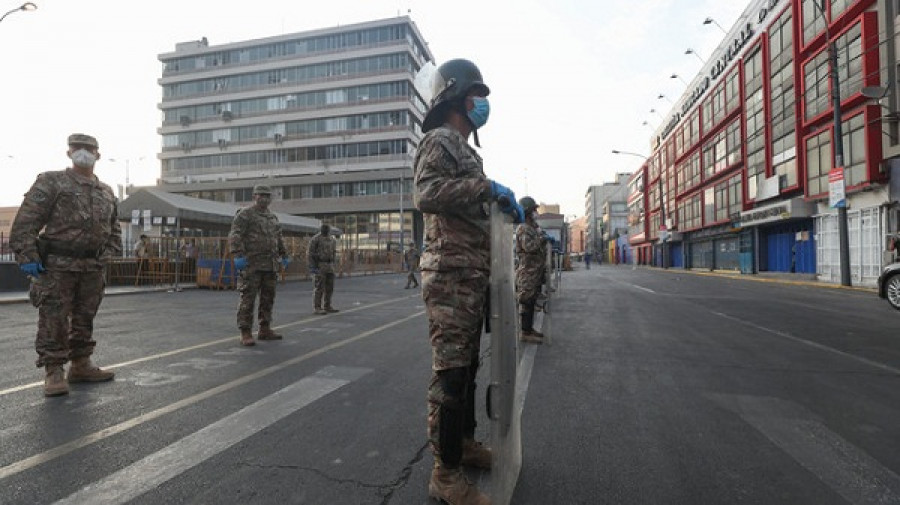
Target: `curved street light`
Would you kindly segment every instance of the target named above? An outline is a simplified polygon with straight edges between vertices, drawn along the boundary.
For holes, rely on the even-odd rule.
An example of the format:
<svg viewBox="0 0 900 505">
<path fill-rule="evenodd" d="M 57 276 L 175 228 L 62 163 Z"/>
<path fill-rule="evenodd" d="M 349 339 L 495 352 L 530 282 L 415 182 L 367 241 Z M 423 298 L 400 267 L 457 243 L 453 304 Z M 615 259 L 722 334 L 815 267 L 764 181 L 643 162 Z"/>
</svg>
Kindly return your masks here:
<svg viewBox="0 0 900 505">
<path fill-rule="evenodd" d="M 674 73 L 669 77 L 672 79 L 678 79 L 686 85 L 684 86 L 689 86 L 688 82 L 683 79 L 683 78 L 676 73 Z"/>
<path fill-rule="evenodd" d="M 706 62 L 705 59 L 698 54 L 697 51 L 691 48 L 687 48 L 685 51 L 685 54 L 691 54 L 698 58 L 701 62 L 704 66 Z"/>
<path fill-rule="evenodd" d="M 723 32 L 723 34 L 727 35 L 727 31 L 717 22 L 712 18 L 711 17 L 707 17 L 703 22 L 702 24 L 705 25 L 713 24 L 718 27 L 719 30 Z"/>
<path fill-rule="evenodd" d="M 16 8 L 10 10 L 3 14 L 0 18 L 0 23 L 9 15 L 15 12 L 20 11 L 32 11 L 37 9 L 37 5 L 31 2 L 27 2 Z"/>
<path fill-rule="evenodd" d="M 660 93 L 658 96 L 658 99 L 663 99 L 667 100 L 670 104 L 673 104 L 672 100 L 668 98 L 665 94 Z"/>
</svg>

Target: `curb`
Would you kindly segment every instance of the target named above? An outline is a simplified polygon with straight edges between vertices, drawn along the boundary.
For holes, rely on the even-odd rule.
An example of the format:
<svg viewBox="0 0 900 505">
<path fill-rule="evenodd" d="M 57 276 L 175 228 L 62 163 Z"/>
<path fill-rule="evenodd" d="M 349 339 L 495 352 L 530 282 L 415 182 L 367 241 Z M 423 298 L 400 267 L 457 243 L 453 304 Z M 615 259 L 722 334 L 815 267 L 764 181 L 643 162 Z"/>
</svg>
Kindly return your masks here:
<svg viewBox="0 0 900 505">
<path fill-rule="evenodd" d="M 877 288 L 850 286 L 845 286 L 838 284 L 833 284 L 816 281 L 797 280 L 761 277 L 757 277 L 756 274 L 746 275 L 738 272 L 726 271 L 717 271 L 682 269 L 665 269 L 657 267 L 644 267 L 646 268 L 664 272 L 681 273 L 703 276 L 708 276 L 730 278 L 737 280 L 788 285 L 804 286 L 840 290 L 847 290 L 865 292 L 877 294 Z"/>
</svg>

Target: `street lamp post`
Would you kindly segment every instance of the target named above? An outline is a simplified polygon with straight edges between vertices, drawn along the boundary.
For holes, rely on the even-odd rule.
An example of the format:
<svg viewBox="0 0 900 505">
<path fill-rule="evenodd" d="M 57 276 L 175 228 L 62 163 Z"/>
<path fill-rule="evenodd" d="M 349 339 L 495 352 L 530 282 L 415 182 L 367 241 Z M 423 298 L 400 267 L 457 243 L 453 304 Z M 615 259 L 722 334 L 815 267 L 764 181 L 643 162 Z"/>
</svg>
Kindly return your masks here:
<svg viewBox="0 0 900 505">
<path fill-rule="evenodd" d="M 0 18 L 0 23 L 9 15 L 15 12 L 22 11 L 32 11 L 37 9 L 37 5 L 31 2 L 27 2 L 16 8 L 10 10 L 3 14 Z"/>
<path fill-rule="evenodd" d="M 840 80 L 838 73 L 837 49 L 836 43 L 832 40 L 828 26 L 828 20 L 824 10 L 824 0 L 821 5 L 817 0 L 813 2 L 824 21 L 829 54 L 829 68 L 832 80 L 832 95 L 834 126 L 833 131 L 834 159 L 835 169 L 840 171 L 841 180 L 845 180 L 844 176 L 843 141 L 841 117 Z M 839 249 L 841 282 L 842 286 L 851 286 L 851 279 L 849 259 L 849 238 L 846 196 L 843 201 L 837 203 L 839 234 Z"/>
<path fill-rule="evenodd" d="M 109 162 L 114 162 L 125 161 L 125 180 L 124 195 L 119 195 L 121 199 L 128 195 L 128 190 L 130 186 L 130 158 L 123 159 L 109 158 Z M 145 159 L 145 157 L 139 157 L 136 161 L 141 161 Z"/>
<path fill-rule="evenodd" d="M 693 55 L 699 59 L 697 60 L 700 60 L 702 65 L 705 65 L 706 61 L 693 49 L 692 48 L 688 48 L 685 50 L 685 54 L 689 54 Z"/>
<path fill-rule="evenodd" d="M 711 17 L 707 17 L 703 22 L 702 24 L 705 25 L 713 24 L 718 27 L 719 30 L 723 32 L 723 34 L 727 35 L 727 33 L 725 29 L 717 22 L 712 18 Z"/>
<path fill-rule="evenodd" d="M 685 86 L 689 86 L 688 82 L 684 80 L 681 76 L 676 73 L 674 73 L 669 77 L 672 79 L 677 79 L 681 81 Z"/>
</svg>

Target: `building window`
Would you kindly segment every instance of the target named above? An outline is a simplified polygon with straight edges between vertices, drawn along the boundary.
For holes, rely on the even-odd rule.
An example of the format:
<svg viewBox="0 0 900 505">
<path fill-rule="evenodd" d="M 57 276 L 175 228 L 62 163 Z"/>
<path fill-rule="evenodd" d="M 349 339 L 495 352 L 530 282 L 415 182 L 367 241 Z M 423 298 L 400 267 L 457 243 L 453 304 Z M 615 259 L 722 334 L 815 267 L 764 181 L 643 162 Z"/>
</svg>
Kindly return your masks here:
<svg viewBox="0 0 900 505">
<path fill-rule="evenodd" d="M 746 117 L 746 151 L 747 155 L 746 168 L 748 187 L 748 195 L 749 199 L 755 199 L 758 185 L 765 176 L 765 131 L 766 125 L 764 108 L 762 71 L 763 73 L 762 61 L 763 51 L 758 48 L 753 53 L 744 59 L 744 81 L 746 97 L 745 105 Z"/>
<path fill-rule="evenodd" d="M 728 199 L 729 203 L 728 212 L 728 217 L 735 221 L 738 218 L 740 213 L 743 209 L 743 194 L 741 188 L 741 175 L 739 174 L 730 179 L 728 182 Z"/>
<path fill-rule="evenodd" d="M 829 109 L 829 83 L 830 79 L 829 66 L 827 50 L 824 50 L 804 65 L 804 106 L 805 112 L 804 117 L 808 120 L 813 118 Z"/>
<path fill-rule="evenodd" d="M 704 207 L 703 218 L 703 222 L 708 225 L 715 222 L 715 188 L 710 187 L 703 191 L 703 203 Z"/>
<path fill-rule="evenodd" d="M 865 118 L 864 114 L 858 114 L 842 122 L 842 142 L 845 172 L 844 173 L 846 186 L 854 186 L 867 181 L 865 136 L 864 132 L 865 128 Z"/>
<path fill-rule="evenodd" d="M 807 196 L 816 196 L 828 192 L 828 174 L 832 166 L 831 133 L 831 129 L 826 129 L 817 134 L 806 139 L 807 189 Z"/>
<path fill-rule="evenodd" d="M 780 176 L 782 189 L 796 185 L 796 151 L 795 126 L 796 128 L 793 65 L 791 45 L 791 20 L 790 11 L 786 11 L 774 24 L 770 33 L 770 50 L 771 86 L 772 164 L 774 172 Z"/>
<path fill-rule="evenodd" d="M 727 220 L 729 211 L 728 198 L 728 183 L 727 182 L 716 185 L 715 190 L 715 221 L 720 222 Z"/>
<path fill-rule="evenodd" d="M 861 91 L 864 76 L 863 68 L 861 24 L 858 23 L 835 41 L 838 54 L 838 72 L 840 83 L 840 94 L 843 100 Z"/>
<path fill-rule="evenodd" d="M 802 7 L 803 35 L 803 40 L 805 44 L 809 44 L 815 37 L 825 29 L 825 18 L 817 5 L 822 6 L 821 0 L 802 0 Z"/>
</svg>

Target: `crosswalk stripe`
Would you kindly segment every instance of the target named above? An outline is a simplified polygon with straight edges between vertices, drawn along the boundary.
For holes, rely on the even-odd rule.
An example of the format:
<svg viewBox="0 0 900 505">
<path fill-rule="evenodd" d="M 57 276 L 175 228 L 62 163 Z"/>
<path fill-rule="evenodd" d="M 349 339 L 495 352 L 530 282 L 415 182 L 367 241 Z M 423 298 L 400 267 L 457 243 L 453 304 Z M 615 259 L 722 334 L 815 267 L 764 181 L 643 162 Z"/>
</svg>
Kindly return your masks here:
<svg viewBox="0 0 900 505">
<path fill-rule="evenodd" d="M 900 503 L 900 476 L 885 467 L 867 453 L 829 429 L 810 412 L 799 404 L 775 398 L 740 395 L 715 394 L 710 396 L 715 402 L 737 414 L 825 484 L 852 504 L 865 505 L 883 505 Z"/>
<path fill-rule="evenodd" d="M 363 339 L 389 328 L 419 317 L 424 314 L 423 310 L 411 315 L 366 331 L 349 338 L 329 344 L 302 355 L 223 384 L 136 417 L 73 440 L 69 442 L 11 464 L 0 468 L 0 480 L 27 470 L 54 459 L 147 422 L 245 384 L 338 348 Z"/>
<path fill-rule="evenodd" d="M 54 505 L 78 505 L 88 503 L 118 504 L 125 503 L 158 486 L 216 455 L 308 405 L 359 378 L 370 371 L 366 369 L 328 367 L 248 406 L 110 475 L 59 501 Z"/>
<path fill-rule="evenodd" d="M 236 335 L 168 351 L 127 361 L 102 367 L 105 369 L 115 369 L 188 352 L 226 343 L 232 343 L 240 337 Z M 413 297 L 405 294 L 405 296 L 394 298 L 352 308 L 344 310 L 340 315 L 342 315 L 400 301 Z M 17 392 L 41 386 L 43 385 L 43 381 L 38 381 L 0 390 L 0 397 Z M 322 317 L 318 315 L 306 317 L 296 321 L 273 327 L 275 330 L 291 327 L 312 321 L 321 321 Z"/>
</svg>

